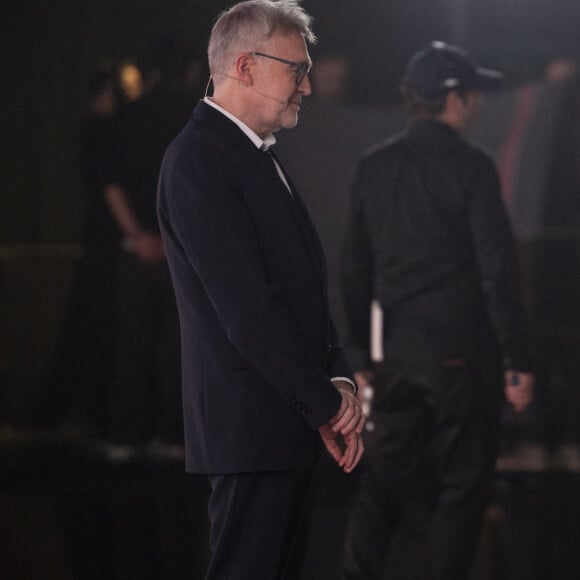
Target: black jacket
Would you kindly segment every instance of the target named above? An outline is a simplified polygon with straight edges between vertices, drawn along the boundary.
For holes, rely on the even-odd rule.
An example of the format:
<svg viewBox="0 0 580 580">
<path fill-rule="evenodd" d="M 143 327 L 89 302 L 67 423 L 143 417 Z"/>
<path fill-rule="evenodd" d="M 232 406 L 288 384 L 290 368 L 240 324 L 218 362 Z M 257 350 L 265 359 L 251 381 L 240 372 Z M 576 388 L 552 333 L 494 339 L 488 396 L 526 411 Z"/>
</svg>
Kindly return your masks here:
<svg viewBox="0 0 580 580">
<path fill-rule="evenodd" d="M 352 345 L 352 361 L 359 369 L 368 364 L 369 340 L 369 306 L 372 299 L 378 299 L 384 311 L 384 356 L 410 362 L 417 362 L 478 355 L 482 350 L 491 351 L 499 344 L 506 368 L 529 370 L 530 359 L 520 285 L 516 247 L 508 218 L 502 202 L 498 178 L 493 162 L 488 155 L 465 141 L 451 127 L 436 121 L 417 121 L 405 132 L 373 148 L 360 161 L 352 191 L 351 223 L 347 235 L 343 264 L 343 289 Z"/>
<path fill-rule="evenodd" d="M 156 211 L 156 191 L 161 162 L 166 149 L 174 137 L 180 132 L 191 116 L 196 100 L 192 95 L 185 91 L 160 87 L 123 107 L 114 120 L 113 135 L 114 142 L 111 148 L 111 182 L 121 185 L 131 209 L 143 229 L 151 233 L 160 233 Z"/>
</svg>

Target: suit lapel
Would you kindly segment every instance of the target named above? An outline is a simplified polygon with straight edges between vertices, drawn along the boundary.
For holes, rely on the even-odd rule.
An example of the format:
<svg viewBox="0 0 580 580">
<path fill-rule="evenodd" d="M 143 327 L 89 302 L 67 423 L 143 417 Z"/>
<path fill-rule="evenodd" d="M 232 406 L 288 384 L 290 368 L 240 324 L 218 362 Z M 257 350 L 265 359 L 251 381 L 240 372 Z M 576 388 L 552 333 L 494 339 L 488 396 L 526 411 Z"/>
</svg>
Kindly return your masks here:
<svg viewBox="0 0 580 580">
<path fill-rule="evenodd" d="M 301 229 L 304 234 L 309 252 L 316 264 L 317 270 L 323 279 L 325 279 L 325 263 L 321 245 L 319 240 L 313 223 L 297 189 L 274 151 L 270 148 L 269 152 L 276 161 L 284 175 L 291 190 L 291 194 L 286 188 L 279 176 L 273 163 L 271 163 L 274 172 L 278 181 L 284 190 L 284 198 L 286 203 Z"/>
<path fill-rule="evenodd" d="M 296 188 L 284 167 L 272 149 L 268 150 L 272 157 L 266 153 L 258 150 L 235 124 L 225 116 L 202 101 L 200 101 L 194 110 L 193 119 L 195 123 L 205 126 L 212 131 L 216 131 L 229 140 L 231 144 L 247 154 L 251 154 L 252 158 L 257 154 L 271 176 L 273 184 L 283 203 L 294 220 L 302 236 L 307 253 L 313 262 L 314 269 L 319 277 L 326 294 L 327 279 L 325 262 L 321 245 L 307 210 Z M 278 174 L 272 158 L 278 163 L 290 187 L 292 194 L 289 192 Z"/>
</svg>

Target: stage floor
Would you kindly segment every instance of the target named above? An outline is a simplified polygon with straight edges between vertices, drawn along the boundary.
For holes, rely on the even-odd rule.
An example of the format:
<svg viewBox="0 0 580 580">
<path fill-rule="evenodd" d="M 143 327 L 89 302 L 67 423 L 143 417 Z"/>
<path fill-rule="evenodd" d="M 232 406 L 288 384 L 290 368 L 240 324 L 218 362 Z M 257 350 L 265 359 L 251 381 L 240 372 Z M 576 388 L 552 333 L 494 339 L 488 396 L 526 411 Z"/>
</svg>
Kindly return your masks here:
<svg viewBox="0 0 580 580">
<path fill-rule="evenodd" d="M 180 458 L 141 457 L 112 461 L 94 443 L 71 434 L 46 432 L 16 432 L 7 428 L 1 433 L 0 524 L 3 542 L 0 560 L 0 577 L 7 580 L 194 580 L 202 578 L 208 554 L 206 505 L 209 489 L 205 478 L 185 474 Z M 487 512 L 483 528 L 482 542 L 471 580 L 574 580 L 580 577 L 580 556 L 578 532 L 580 525 L 580 465 L 575 464 L 573 450 L 568 449 L 568 464 L 546 459 L 547 451 L 537 447 L 517 449 L 499 458 L 495 497 Z M 317 472 L 317 491 L 303 580 L 336 579 L 337 562 L 350 498 L 357 478 L 344 476 L 329 463 L 321 460 Z M 408 565 L 415 555 L 397 551 L 397 559 L 392 562 L 389 579 L 411 580 Z"/>
</svg>

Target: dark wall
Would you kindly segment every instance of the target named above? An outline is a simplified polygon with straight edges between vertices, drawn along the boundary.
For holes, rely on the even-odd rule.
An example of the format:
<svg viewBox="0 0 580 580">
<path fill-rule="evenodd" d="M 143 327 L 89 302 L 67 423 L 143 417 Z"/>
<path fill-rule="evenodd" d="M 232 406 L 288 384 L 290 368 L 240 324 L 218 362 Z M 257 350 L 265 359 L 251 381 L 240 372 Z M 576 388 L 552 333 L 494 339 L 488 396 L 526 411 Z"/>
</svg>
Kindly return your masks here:
<svg viewBox="0 0 580 580">
<path fill-rule="evenodd" d="M 69 0 L 47 3 L 31 0 L 11 4 L 6 18 L 0 18 L 1 33 L 7 46 L 2 95 L 2 133 L 11 137 L 2 141 L 2 184 L 1 197 L 3 210 L 0 214 L 0 241 L 65 241 L 78 239 L 82 223 L 83 203 L 77 158 L 78 134 L 86 103 L 85 88 L 88 77 L 103 61 L 143 56 L 151 38 L 161 34 L 187 34 L 203 46 L 212 17 L 226 2 L 181 2 L 174 0 L 144 3 L 135 0 L 90 2 Z"/>
<path fill-rule="evenodd" d="M 7 403 L 39 389 L 52 355 L 70 285 L 74 248 L 56 251 L 53 242 L 78 242 L 83 220 L 83 194 L 77 163 L 78 132 L 85 108 L 85 83 L 90 73 L 103 59 L 141 57 L 154 35 L 171 32 L 190 36 L 204 48 L 211 23 L 227 2 L 202 0 L 153 2 L 104 0 L 99 3 L 65 0 L 49 4 L 34 0 L 23 0 L 4 8 L 0 20 L 0 35 L 6 47 L 0 54 L 4 79 L 1 94 L 0 239 L 0 401 Z M 399 99 L 393 95 L 406 59 L 415 49 L 433 38 L 463 38 L 487 66 L 496 66 L 523 80 L 525 67 L 538 69 L 546 58 L 573 51 L 571 31 L 580 16 L 578 0 L 560 0 L 556 3 L 515 0 L 501 7 L 500 0 L 474 0 L 469 6 L 462 0 L 304 0 L 304 6 L 315 15 L 320 44 L 312 50 L 314 58 L 326 51 L 341 51 L 351 56 L 354 69 L 352 97 L 347 116 L 307 99 L 298 129 L 280 134 L 280 150 L 312 210 L 328 253 L 333 308 L 342 328 L 342 313 L 336 277 L 340 255 L 339 243 L 346 218 L 346 197 L 359 151 L 402 125 Z M 522 208 L 533 208 L 527 201 L 531 191 L 544 196 L 543 182 L 551 168 L 537 159 L 547 159 L 551 147 L 541 130 L 560 109 L 540 99 L 536 104 L 535 122 L 517 151 L 527 168 L 515 191 L 525 193 Z M 576 284 L 562 284 L 577 267 L 576 246 L 566 249 L 567 263 L 551 258 L 562 255 L 562 242 L 542 261 L 560 265 L 535 276 L 554 282 L 545 293 L 543 320 L 571 320 L 576 328 L 577 312 L 571 317 L 569 296 L 575 295 Z M 514 89 L 493 97 L 493 122 L 484 114 L 475 134 L 497 154 L 517 105 Z M 12 246 L 18 242 L 49 244 L 28 250 Z M 554 305 L 559 305 L 562 314 L 554 318 Z M 397 115 L 378 114 L 386 107 Z M 452 12 L 463 5 L 470 10 Z M 552 216 L 563 210 L 552 207 Z M 567 199 L 559 193 L 551 199 Z"/>
<path fill-rule="evenodd" d="M 53 242 L 78 240 L 82 225 L 83 201 L 77 161 L 78 129 L 85 110 L 85 85 L 88 75 L 105 59 L 141 56 L 154 36 L 164 33 L 180 33 L 204 48 L 212 21 L 233 0 L 168 0 L 161 2 L 132 0 L 114 1 L 61 0 L 49 3 L 38 0 L 23 0 L 5 5 L 0 20 L 0 33 L 5 48 L 1 51 L 3 80 L 0 113 L 2 136 L 1 145 L 0 242 Z M 353 59 L 352 100 L 361 103 L 379 104 L 396 100 L 398 81 L 408 58 L 417 48 L 433 38 L 462 41 L 489 65 L 506 69 L 511 79 L 520 81 L 524 74 L 535 75 L 549 55 L 578 52 L 578 37 L 575 24 L 580 19 L 580 4 L 575 0 L 542 1 L 536 0 L 393 0 L 305 0 L 302 5 L 316 17 L 315 28 L 320 37 L 319 47 L 313 49 L 314 56 L 326 51 L 341 51 Z"/>
</svg>

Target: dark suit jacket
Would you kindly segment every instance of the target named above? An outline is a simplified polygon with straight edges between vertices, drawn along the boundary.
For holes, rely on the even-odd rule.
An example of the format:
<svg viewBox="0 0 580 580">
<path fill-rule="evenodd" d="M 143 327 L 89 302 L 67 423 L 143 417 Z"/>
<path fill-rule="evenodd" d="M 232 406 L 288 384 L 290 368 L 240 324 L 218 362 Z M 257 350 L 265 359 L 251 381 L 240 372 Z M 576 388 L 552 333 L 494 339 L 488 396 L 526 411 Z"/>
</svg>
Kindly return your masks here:
<svg viewBox="0 0 580 580">
<path fill-rule="evenodd" d="M 200 101 L 189 123 L 168 148 L 162 165 L 158 196 L 158 213 L 180 314 L 182 345 L 182 365 L 187 471 L 199 473 L 226 473 L 283 469 L 301 466 L 313 459 L 318 439 L 317 429 L 337 412 L 341 400 L 329 376 L 351 376 L 329 315 L 324 259 L 318 238 L 294 187 L 293 198 L 278 175 L 270 156 L 259 150 L 238 127 L 218 111 Z"/>
</svg>

